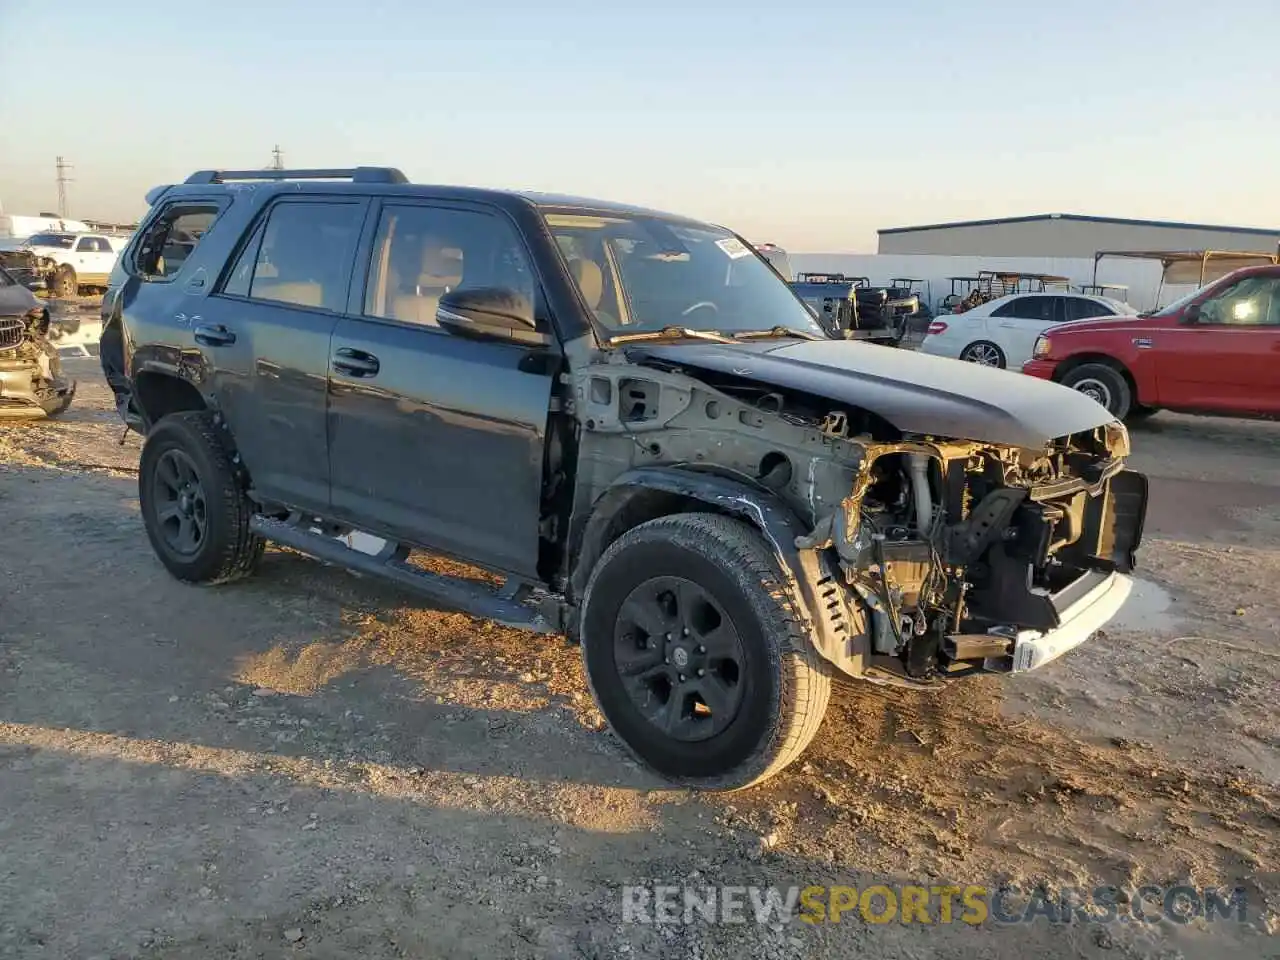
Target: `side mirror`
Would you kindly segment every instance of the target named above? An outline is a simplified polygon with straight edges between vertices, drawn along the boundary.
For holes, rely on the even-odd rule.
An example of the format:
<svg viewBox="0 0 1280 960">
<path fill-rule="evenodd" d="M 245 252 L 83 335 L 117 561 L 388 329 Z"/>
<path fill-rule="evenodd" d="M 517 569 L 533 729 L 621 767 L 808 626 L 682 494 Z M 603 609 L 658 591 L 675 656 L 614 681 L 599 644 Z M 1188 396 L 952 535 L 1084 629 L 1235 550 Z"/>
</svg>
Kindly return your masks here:
<svg viewBox="0 0 1280 960">
<path fill-rule="evenodd" d="M 526 298 L 510 289 L 494 287 L 480 287 L 453 291 L 443 295 L 439 301 L 436 314 L 437 324 L 450 333 L 472 339 L 493 340 L 536 346 L 548 344 L 550 338 L 537 330 L 532 305 Z"/>
<path fill-rule="evenodd" d="M 1192 304 L 1184 310 L 1182 317 L 1182 322 L 1189 324 L 1195 324 L 1199 322 L 1201 318 L 1201 306 L 1198 304 Z"/>
</svg>

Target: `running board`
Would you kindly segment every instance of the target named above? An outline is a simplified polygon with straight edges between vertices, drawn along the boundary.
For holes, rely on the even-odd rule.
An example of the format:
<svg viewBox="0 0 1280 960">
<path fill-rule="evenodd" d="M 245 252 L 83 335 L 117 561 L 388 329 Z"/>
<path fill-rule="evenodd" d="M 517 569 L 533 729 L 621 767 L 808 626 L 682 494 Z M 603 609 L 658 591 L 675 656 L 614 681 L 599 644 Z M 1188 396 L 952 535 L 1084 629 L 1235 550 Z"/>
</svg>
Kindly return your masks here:
<svg viewBox="0 0 1280 960">
<path fill-rule="evenodd" d="M 559 633 L 558 627 L 540 611 L 515 599 L 520 593 L 520 584 L 509 581 L 499 591 L 468 581 L 432 573 L 407 564 L 393 551 L 385 551 L 375 556 L 357 550 L 332 537 L 316 533 L 294 523 L 254 515 L 249 522 L 251 531 L 265 538 L 316 558 L 360 573 L 394 582 L 442 606 L 494 621 L 505 626 L 543 633 Z"/>
</svg>

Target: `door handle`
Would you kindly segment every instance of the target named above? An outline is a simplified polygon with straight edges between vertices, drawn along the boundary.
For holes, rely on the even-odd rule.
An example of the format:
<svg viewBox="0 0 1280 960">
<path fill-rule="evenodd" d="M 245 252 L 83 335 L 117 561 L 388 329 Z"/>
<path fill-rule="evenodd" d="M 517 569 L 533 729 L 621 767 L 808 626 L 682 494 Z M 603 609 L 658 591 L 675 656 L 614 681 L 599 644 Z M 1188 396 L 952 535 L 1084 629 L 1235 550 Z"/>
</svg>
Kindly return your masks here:
<svg viewBox="0 0 1280 960">
<path fill-rule="evenodd" d="M 341 348 L 336 351 L 331 359 L 332 366 L 337 371 L 348 376 L 359 378 L 370 378 L 376 376 L 380 369 L 380 362 L 377 357 L 364 351 L 348 348 Z"/>
<path fill-rule="evenodd" d="M 199 325 L 194 328 L 194 338 L 196 343 L 207 346 L 223 346 L 235 343 L 236 337 L 234 333 L 222 325 Z"/>
</svg>

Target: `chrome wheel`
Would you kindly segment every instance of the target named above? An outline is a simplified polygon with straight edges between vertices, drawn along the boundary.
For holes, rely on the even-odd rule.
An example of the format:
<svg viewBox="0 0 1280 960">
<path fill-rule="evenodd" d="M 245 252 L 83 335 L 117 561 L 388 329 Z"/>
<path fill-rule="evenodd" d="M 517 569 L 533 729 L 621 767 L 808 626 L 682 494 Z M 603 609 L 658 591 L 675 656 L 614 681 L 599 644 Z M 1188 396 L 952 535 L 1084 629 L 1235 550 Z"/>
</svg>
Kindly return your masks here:
<svg viewBox="0 0 1280 960">
<path fill-rule="evenodd" d="M 1113 410 L 1113 397 L 1109 386 L 1100 380 L 1093 378 L 1084 378 L 1073 384 L 1074 389 L 1081 392 L 1109 410 Z"/>
<path fill-rule="evenodd" d="M 979 342 L 968 345 L 961 355 L 961 359 L 981 365 L 996 367 L 1003 367 L 1004 359 L 1001 351 L 993 344 L 985 342 Z"/>
</svg>

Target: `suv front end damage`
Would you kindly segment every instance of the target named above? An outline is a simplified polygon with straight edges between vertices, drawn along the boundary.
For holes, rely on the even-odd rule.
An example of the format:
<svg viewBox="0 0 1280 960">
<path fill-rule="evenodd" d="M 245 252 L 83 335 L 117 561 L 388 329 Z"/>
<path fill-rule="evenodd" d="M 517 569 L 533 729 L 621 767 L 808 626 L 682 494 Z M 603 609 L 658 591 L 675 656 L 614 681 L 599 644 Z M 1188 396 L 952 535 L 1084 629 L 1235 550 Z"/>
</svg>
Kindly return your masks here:
<svg viewBox="0 0 1280 960">
<path fill-rule="evenodd" d="M 581 422 L 579 492 L 584 513 L 611 484 L 636 484 L 634 470 L 671 470 L 687 477 L 715 475 L 740 485 L 736 494 L 717 493 L 701 480 L 710 508 L 742 515 L 748 499 L 807 606 L 811 638 L 821 656 L 846 675 L 886 683 L 924 687 L 982 672 L 1016 672 L 1042 666 L 1083 642 L 1115 615 L 1127 596 L 1146 509 L 1147 479 L 1125 467 L 1130 442 L 1126 429 L 1096 404 L 1069 404 L 1056 415 L 1042 401 L 1038 383 L 1015 375 L 982 371 L 986 397 L 978 406 L 954 391 L 954 384 L 972 365 L 892 353 L 901 369 L 885 389 L 850 370 L 830 386 L 844 396 L 815 395 L 818 378 L 768 364 L 770 346 L 687 343 L 675 347 L 640 345 L 589 367 L 575 389 Z M 914 420 L 958 427 L 985 439 L 948 439 L 914 429 Z M 828 342 L 809 345 L 833 374 L 838 350 L 870 352 L 871 348 Z M 937 370 L 953 381 L 953 393 L 943 398 L 928 383 Z M 785 531 L 776 522 L 781 511 L 793 518 Z M 1070 431 L 1050 440 L 1055 424 Z M 999 397 L 1002 386 L 1018 396 Z"/>
<path fill-rule="evenodd" d="M 49 340 L 50 320 L 47 309 L 39 305 L 18 316 L 0 316 L 0 418 L 41 418 L 58 414 L 69 406 L 75 394 L 76 382 L 64 376 L 57 350 Z"/>
<path fill-rule="evenodd" d="M 868 445 L 851 492 L 799 545 L 811 549 L 834 549 L 843 581 L 855 592 L 866 623 L 863 649 L 848 652 L 866 678 L 902 682 L 927 682 L 985 671 L 1021 671 L 1041 666 L 1085 641 L 1117 612 L 1127 596 L 1146 506 L 1146 478 L 1123 467 L 1129 441 L 1123 426 L 1115 423 L 1053 441 L 1040 451 L 978 443 L 920 440 Z"/>
</svg>

